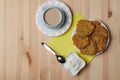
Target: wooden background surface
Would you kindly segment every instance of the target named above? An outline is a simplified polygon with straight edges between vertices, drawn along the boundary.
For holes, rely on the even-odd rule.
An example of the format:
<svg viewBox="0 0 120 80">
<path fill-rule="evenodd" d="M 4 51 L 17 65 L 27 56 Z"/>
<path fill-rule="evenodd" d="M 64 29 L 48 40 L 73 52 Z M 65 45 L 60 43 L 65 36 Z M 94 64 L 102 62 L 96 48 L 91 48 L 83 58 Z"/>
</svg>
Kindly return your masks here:
<svg viewBox="0 0 120 80">
<path fill-rule="evenodd" d="M 40 46 L 40 41 L 42 41 L 47 42 L 50 38 L 39 31 L 35 23 L 35 14 L 38 7 L 39 6 L 45 1 L 43 0 L 0 0 L 0 80 L 120 80 L 120 28 L 120 0 L 63 0 L 71 9 L 73 13 L 77 12 L 81 12 L 86 18 L 97 18 L 102 20 L 107 24 L 109 25 L 109 30 L 110 28 L 112 38 L 111 43 L 108 50 L 103 54 L 99 56 L 98 56 L 85 68 L 78 76 L 72 77 L 71 76 L 66 70 L 64 70 L 56 60 L 54 56 Z"/>
</svg>

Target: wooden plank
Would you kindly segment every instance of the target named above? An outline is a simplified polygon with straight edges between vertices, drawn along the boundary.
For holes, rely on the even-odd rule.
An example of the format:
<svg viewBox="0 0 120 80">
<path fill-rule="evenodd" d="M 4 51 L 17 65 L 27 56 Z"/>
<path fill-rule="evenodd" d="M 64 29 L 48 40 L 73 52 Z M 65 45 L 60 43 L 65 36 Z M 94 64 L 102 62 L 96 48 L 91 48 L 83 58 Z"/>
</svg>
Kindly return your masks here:
<svg viewBox="0 0 120 80">
<path fill-rule="evenodd" d="M 115 1 L 111 0 L 110 1 L 110 8 L 112 12 L 112 15 L 109 19 L 110 30 L 112 34 L 111 33 L 112 41 L 110 46 L 110 50 L 108 51 L 109 53 L 109 57 L 108 55 L 109 61 L 109 80 L 114 80 L 112 79 L 116 80 L 115 79 L 117 80 L 120 79 L 120 74 L 119 76 L 120 72 L 119 68 L 120 66 L 120 61 L 119 63 L 120 57 L 118 56 L 120 56 L 119 52 L 120 48 L 120 26 L 119 28 L 120 18 L 117 16 L 120 16 L 120 12 L 118 8 L 120 7 L 120 1 L 118 0 L 113 0 Z"/>
<path fill-rule="evenodd" d="M 33 79 L 37 80 L 39 75 L 38 74 L 39 70 L 38 72 L 39 68 L 39 41 L 38 28 L 36 27 L 35 20 L 35 16 L 36 10 L 38 6 L 37 5 L 37 1 L 31 0 L 29 2 L 29 9 L 30 7 L 29 15 L 30 21 L 29 25 L 30 23 L 29 30 L 29 37 L 30 35 L 29 40 L 29 53 L 28 51 L 29 58 L 28 58 L 31 62 L 29 64 L 29 80 L 35 80 Z"/>
<path fill-rule="evenodd" d="M 17 65 L 17 53 L 16 55 L 17 51 L 17 27 L 15 26 L 18 26 L 17 17 L 17 1 L 13 0 L 9 1 L 6 1 L 6 9 L 5 7 L 6 13 L 6 18 L 5 25 L 6 23 L 5 28 L 5 35 L 4 33 L 5 39 L 5 48 L 4 59 L 4 63 L 3 61 L 4 65 L 4 67 L 5 73 L 4 71 L 5 78 L 3 79 L 8 80 L 16 80 L 17 67 L 16 63 Z"/>
<path fill-rule="evenodd" d="M 4 60 L 4 56 L 5 46 L 4 45 L 5 41 L 4 43 L 5 37 L 4 38 L 5 34 L 4 36 L 5 30 L 5 1 L 3 0 L 0 2 L 0 12 L 1 10 L 0 15 L 0 39 L 1 37 L 0 44 L 0 80 L 3 80 L 4 78 L 4 69 L 5 71 L 4 66 L 4 62 L 3 64 Z"/>
<path fill-rule="evenodd" d="M 29 63 L 28 54 L 29 48 L 28 50 L 29 46 L 28 48 L 29 44 L 28 38 L 29 40 L 28 36 L 29 37 L 28 33 L 29 34 L 28 32 L 29 28 L 28 30 L 29 24 L 28 26 L 29 22 L 28 24 L 29 19 L 28 21 L 29 17 L 28 18 L 29 14 L 28 14 L 24 16 L 25 11 L 27 14 L 29 9 L 27 7 L 28 6 L 26 2 L 26 7 L 24 8 L 24 5 L 25 3 L 23 3 L 23 0 L 19 0 L 17 4 L 18 6 L 18 24 L 19 24 L 17 28 L 17 32 L 19 32 L 17 34 L 18 38 L 17 36 L 18 40 L 18 41 L 17 45 L 18 43 L 17 49 L 18 47 L 17 54 L 18 54 L 17 57 L 17 80 L 29 80 Z M 27 2 L 29 1 L 25 1 Z M 27 10 L 24 10 L 25 9 Z"/>
</svg>

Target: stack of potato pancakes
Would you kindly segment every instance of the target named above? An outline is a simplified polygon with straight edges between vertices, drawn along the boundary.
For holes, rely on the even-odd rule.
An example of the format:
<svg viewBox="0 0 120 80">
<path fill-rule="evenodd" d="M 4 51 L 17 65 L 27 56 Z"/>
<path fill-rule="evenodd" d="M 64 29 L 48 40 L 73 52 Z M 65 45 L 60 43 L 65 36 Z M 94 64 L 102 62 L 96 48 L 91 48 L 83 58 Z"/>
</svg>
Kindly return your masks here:
<svg viewBox="0 0 120 80">
<path fill-rule="evenodd" d="M 108 33 L 108 31 L 96 20 L 91 21 L 87 20 L 79 20 L 76 28 L 76 32 L 73 36 L 72 39 L 75 46 L 79 49 L 82 54 L 93 55 L 97 53 L 98 52 L 102 52 L 106 46 L 108 38 L 109 38 Z"/>
</svg>

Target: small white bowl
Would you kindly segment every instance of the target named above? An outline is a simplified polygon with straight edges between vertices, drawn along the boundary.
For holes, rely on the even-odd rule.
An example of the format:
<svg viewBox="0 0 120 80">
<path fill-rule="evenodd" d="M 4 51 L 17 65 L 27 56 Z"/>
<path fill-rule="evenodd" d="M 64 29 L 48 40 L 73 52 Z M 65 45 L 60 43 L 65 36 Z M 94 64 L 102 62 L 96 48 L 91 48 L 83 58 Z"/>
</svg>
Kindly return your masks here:
<svg viewBox="0 0 120 80">
<path fill-rule="evenodd" d="M 68 71 L 69 71 L 72 76 L 76 76 L 86 65 L 85 59 L 84 61 L 79 55 L 78 57 L 77 53 L 73 52 L 72 52 L 67 56 L 66 61 L 66 62 L 62 64 L 64 68 Z"/>
<path fill-rule="evenodd" d="M 63 23 L 64 25 L 65 20 L 65 16 L 63 10 L 62 10 L 58 8 L 54 7 L 55 8 L 49 8 L 45 10 L 43 16 L 42 15 L 42 20 L 45 26 L 51 29 L 57 29 L 61 27 L 62 27 Z M 46 12 L 51 9 L 55 9 L 59 14 L 60 18 L 59 17 L 59 22 L 58 23 L 54 25 L 50 25 L 46 22 L 45 17 Z M 54 16 L 54 15 L 53 14 L 53 16 Z"/>
</svg>

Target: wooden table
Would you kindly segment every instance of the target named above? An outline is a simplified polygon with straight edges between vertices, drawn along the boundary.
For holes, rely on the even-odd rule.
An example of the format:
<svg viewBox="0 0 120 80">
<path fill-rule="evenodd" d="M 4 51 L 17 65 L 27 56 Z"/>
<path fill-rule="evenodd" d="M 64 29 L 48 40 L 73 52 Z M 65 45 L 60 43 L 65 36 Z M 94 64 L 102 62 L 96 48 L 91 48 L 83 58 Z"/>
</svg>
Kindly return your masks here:
<svg viewBox="0 0 120 80">
<path fill-rule="evenodd" d="M 43 0 L 0 0 L 0 80 L 120 80 L 120 61 L 119 63 L 120 57 L 120 9 L 119 11 L 120 5 L 120 0 L 63 0 L 71 9 L 73 13 L 78 12 L 82 13 L 86 18 L 97 18 L 102 20 L 107 24 L 109 25 L 109 28 L 112 36 L 111 43 L 108 49 L 105 53 L 101 55 L 96 57 L 78 76 L 73 77 L 65 70 L 64 70 L 56 60 L 54 56 L 40 46 L 40 41 L 48 42 L 47 41 L 51 38 L 41 33 L 38 29 L 35 22 L 35 14 L 38 7 L 39 6 L 45 1 Z"/>
</svg>

